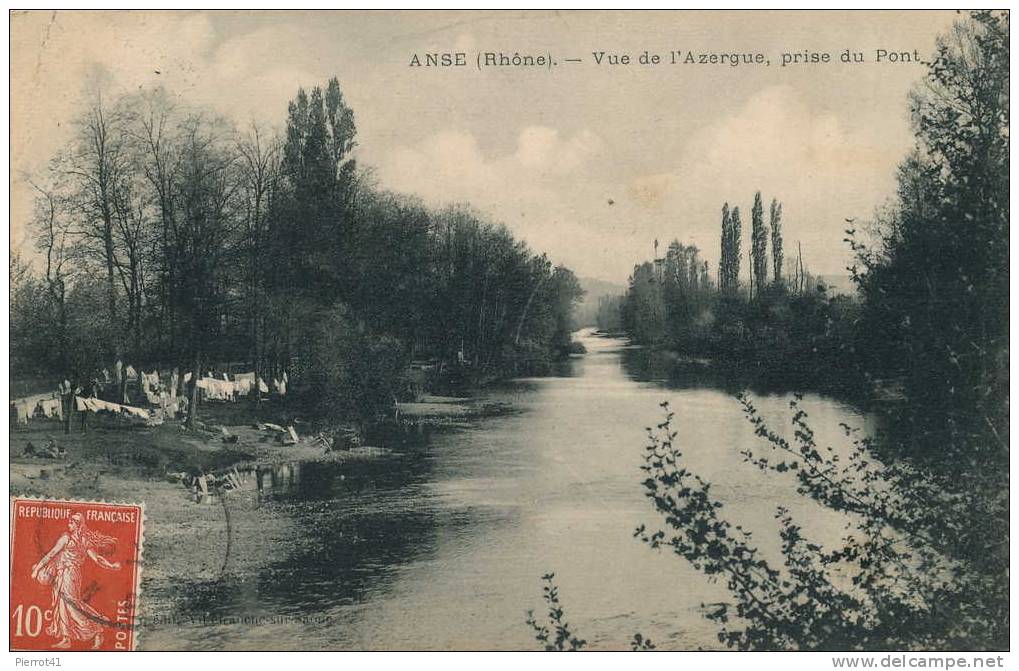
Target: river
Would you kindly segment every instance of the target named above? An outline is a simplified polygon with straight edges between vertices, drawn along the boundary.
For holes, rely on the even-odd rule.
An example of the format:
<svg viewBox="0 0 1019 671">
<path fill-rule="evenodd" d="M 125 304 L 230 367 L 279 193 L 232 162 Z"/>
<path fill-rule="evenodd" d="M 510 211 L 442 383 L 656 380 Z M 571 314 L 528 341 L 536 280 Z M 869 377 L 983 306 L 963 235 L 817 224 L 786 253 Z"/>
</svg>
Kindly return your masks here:
<svg viewBox="0 0 1019 671">
<path fill-rule="evenodd" d="M 719 648 L 715 627 L 703 618 L 700 604 L 725 599 L 724 586 L 711 583 L 679 557 L 650 550 L 632 536 L 638 524 L 659 529 L 659 518 L 643 495 L 641 465 L 646 427 L 661 421 L 660 401 L 670 400 L 689 467 L 713 484 L 712 491 L 724 504 L 721 514 L 751 530 L 765 556 L 777 556 L 776 507 L 787 506 L 813 539 L 823 542 L 839 539 L 846 520 L 796 495 L 792 477 L 759 471 L 739 455 L 743 446 L 760 446 L 730 389 L 698 376 L 660 377 L 641 351 L 626 347 L 626 342 L 585 331 L 578 334 L 588 353 L 566 363 L 558 376 L 515 380 L 480 392 L 483 400 L 511 405 L 514 413 L 477 420 L 468 427 L 432 433 L 426 446 L 401 459 L 358 465 L 297 465 L 263 480 L 262 507 L 293 522 L 285 538 L 266 537 L 273 558 L 252 575 L 185 587 L 175 615 L 211 618 L 207 623 L 164 627 L 141 639 L 143 648 L 242 649 L 530 650 L 537 647 L 525 620 L 528 608 L 543 613 L 541 574 L 555 572 L 567 620 L 592 649 L 625 649 L 636 631 L 652 639 L 660 649 Z M 869 420 L 850 405 L 809 393 L 802 401 L 821 444 L 838 442 L 839 422 L 866 428 Z M 754 393 L 756 406 L 770 422 L 787 425 L 789 394 Z M 259 529 L 237 529 L 236 533 L 259 534 Z M 214 619 L 241 618 L 240 623 Z"/>
</svg>

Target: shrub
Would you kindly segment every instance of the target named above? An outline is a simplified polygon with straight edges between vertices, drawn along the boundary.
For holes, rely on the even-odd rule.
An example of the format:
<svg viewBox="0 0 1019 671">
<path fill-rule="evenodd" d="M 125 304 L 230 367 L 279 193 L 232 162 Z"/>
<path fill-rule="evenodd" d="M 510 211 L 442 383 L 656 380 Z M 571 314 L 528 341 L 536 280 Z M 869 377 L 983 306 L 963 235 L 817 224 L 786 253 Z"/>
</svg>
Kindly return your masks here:
<svg viewBox="0 0 1019 671">
<path fill-rule="evenodd" d="M 664 402 L 665 420 L 649 431 L 645 455 L 645 493 L 666 522 L 666 530 L 649 531 L 643 524 L 634 534 L 654 549 L 670 549 L 713 580 L 723 579 L 736 604 L 723 603 L 705 615 L 720 625 L 719 641 L 740 650 L 1000 649 L 1008 645 L 1007 549 L 1000 546 L 1007 537 L 1007 503 L 991 478 L 978 488 L 975 477 L 953 485 L 948 479 L 905 462 L 886 466 L 873 457 L 879 446 L 847 425 L 841 426 L 854 447 L 848 459 L 842 462 L 830 447 L 818 445 L 798 398 L 792 402 L 794 439 L 791 443 L 767 426 L 747 397 L 739 396 L 746 415 L 771 452 L 744 451 L 745 461 L 765 471 L 794 476 L 798 492 L 833 510 L 850 513 L 842 546 L 828 549 L 809 540 L 788 510 L 778 507 L 775 514 L 781 525 L 782 566 L 762 558 L 748 531 L 724 518 L 724 505 L 712 495 L 710 484 L 686 468 L 673 425 L 674 414 Z M 835 576 L 851 576 L 847 584 Z"/>
</svg>

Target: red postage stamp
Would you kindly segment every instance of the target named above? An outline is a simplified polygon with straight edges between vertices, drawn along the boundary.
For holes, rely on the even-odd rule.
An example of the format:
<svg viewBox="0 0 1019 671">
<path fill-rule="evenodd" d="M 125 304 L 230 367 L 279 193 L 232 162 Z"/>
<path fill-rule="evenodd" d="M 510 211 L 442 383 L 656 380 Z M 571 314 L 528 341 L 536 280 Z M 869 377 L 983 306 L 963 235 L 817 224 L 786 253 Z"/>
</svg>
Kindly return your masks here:
<svg viewBox="0 0 1019 671">
<path fill-rule="evenodd" d="M 10 550 L 10 645 L 12 650 L 133 650 L 136 643 L 135 621 L 138 608 L 145 511 L 142 505 L 24 498 L 13 498 L 11 503 Z"/>
</svg>

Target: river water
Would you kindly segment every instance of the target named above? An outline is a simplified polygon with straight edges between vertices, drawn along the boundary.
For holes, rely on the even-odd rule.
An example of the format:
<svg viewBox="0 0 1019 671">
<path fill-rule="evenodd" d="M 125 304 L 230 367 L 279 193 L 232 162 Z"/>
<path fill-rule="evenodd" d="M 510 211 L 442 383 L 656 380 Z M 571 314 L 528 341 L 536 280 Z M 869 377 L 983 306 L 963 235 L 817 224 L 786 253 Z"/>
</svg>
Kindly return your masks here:
<svg viewBox="0 0 1019 671">
<path fill-rule="evenodd" d="M 174 615 L 213 618 L 212 623 L 159 629 L 142 647 L 201 649 L 288 649 L 531 650 L 536 646 L 525 620 L 528 609 L 543 613 L 541 575 L 554 571 L 569 623 L 592 649 L 624 649 L 636 631 L 650 638 L 662 649 L 718 648 L 716 629 L 701 615 L 701 604 L 724 600 L 726 592 L 676 556 L 650 550 L 632 536 L 637 525 L 660 528 L 658 516 L 643 495 L 641 465 L 646 428 L 662 419 L 659 403 L 667 399 L 676 413 L 676 427 L 689 467 L 713 484 L 712 491 L 724 504 L 721 515 L 751 530 L 765 557 L 778 554 L 776 507 L 788 507 L 814 541 L 839 539 L 846 520 L 796 495 L 793 478 L 760 471 L 742 460 L 741 448 L 760 445 L 727 386 L 695 373 L 665 378 L 641 350 L 627 347 L 625 341 L 580 332 L 588 354 L 569 360 L 558 376 L 515 380 L 481 393 L 482 400 L 510 404 L 515 412 L 430 435 L 427 445 L 400 459 L 361 464 L 297 465 L 262 477 L 261 506 L 293 523 L 285 538 L 268 538 L 272 558 L 253 575 L 186 587 Z M 830 441 L 840 451 L 838 422 L 867 429 L 868 419 L 851 405 L 809 394 L 802 401 L 821 445 Z M 788 425 L 790 395 L 754 393 L 755 403 L 770 423 Z M 241 622 L 215 622 L 218 618 L 242 618 Z"/>
</svg>

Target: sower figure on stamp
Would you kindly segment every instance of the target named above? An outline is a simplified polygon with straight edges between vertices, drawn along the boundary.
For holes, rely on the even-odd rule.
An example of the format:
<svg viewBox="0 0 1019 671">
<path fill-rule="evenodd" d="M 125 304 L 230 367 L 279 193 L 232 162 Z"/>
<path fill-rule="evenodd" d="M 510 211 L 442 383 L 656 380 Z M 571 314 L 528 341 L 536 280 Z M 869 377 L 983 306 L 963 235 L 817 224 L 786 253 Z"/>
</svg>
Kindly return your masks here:
<svg viewBox="0 0 1019 671">
<path fill-rule="evenodd" d="M 94 650 L 102 644 L 103 623 L 109 621 L 82 599 L 82 570 L 86 559 L 90 559 L 103 568 L 109 570 L 117 570 L 121 568 L 120 562 L 110 562 L 98 552 L 113 549 L 116 539 L 87 528 L 80 513 L 71 514 L 68 524 L 68 531 L 61 535 L 52 548 L 32 568 L 31 577 L 43 584 L 51 586 L 53 614 L 52 619 L 46 630 L 49 635 L 60 638 L 55 648 L 70 648 L 72 640 L 81 641 L 92 640 Z"/>
</svg>

